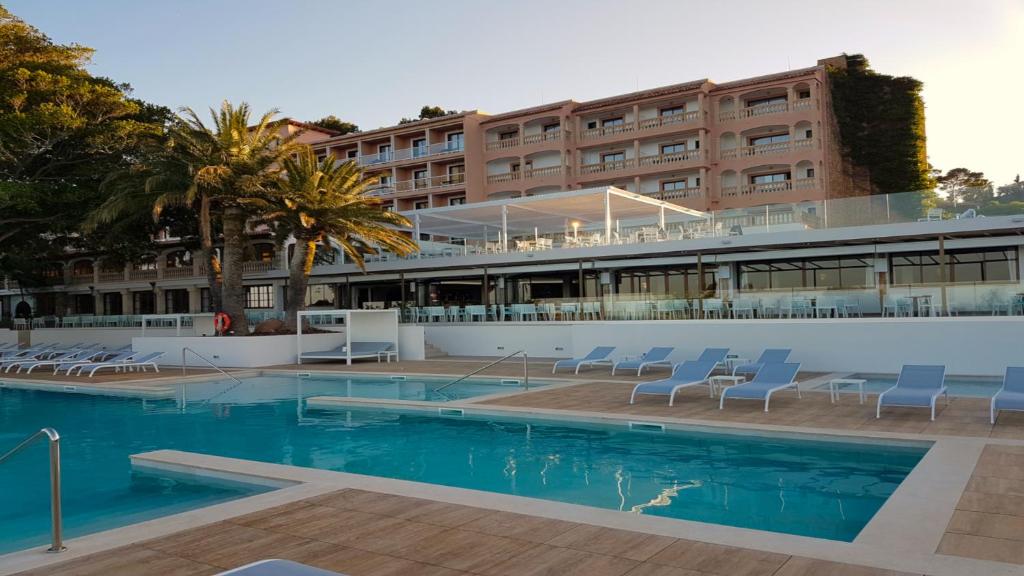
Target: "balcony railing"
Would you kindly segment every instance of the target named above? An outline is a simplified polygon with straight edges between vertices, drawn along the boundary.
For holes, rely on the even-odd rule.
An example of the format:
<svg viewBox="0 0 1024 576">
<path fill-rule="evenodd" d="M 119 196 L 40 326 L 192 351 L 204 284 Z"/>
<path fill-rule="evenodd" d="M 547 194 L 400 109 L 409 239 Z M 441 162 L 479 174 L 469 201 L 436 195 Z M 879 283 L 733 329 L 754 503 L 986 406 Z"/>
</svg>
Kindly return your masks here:
<svg viewBox="0 0 1024 576">
<path fill-rule="evenodd" d="M 528 145 L 547 142 L 554 142 L 562 140 L 562 134 L 560 130 L 556 131 L 525 135 L 522 139 L 523 145 Z"/>
<path fill-rule="evenodd" d="M 664 126 L 677 125 L 697 121 L 700 117 L 699 111 L 688 111 L 682 113 L 662 115 L 652 118 L 639 120 L 639 129 L 643 130 L 656 128 Z"/>
<path fill-rule="evenodd" d="M 632 132 L 637 129 L 636 123 L 632 122 L 626 122 L 626 123 L 586 129 L 581 132 L 581 138 L 586 139 L 597 138 L 612 135 Z"/>
<path fill-rule="evenodd" d="M 808 138 L 782 142 L 777 142 L 720 150 L 720 157 L 722 160 L 733 159 L 740 157 L 755 157 L 781 154 L 790 152 L 791 150 L 812 148 L 814 145 L 814 138 Z"/>
<path fill-rule="evenodd" d="M 661 191 L 649 194 L 649 196 L 659 199 L 664 200 L 691 199 L 704 197 L 706 194 L 705 190 L 701 187 L 690 187 L 690 188 L 670 190 Z"/>
<path fill-rule="evenodd" d="M 275 266 L 273 262 L 257 261 L 248 261 L 242 263 L 242 269 L 244 274 L 268 273 L 274 270 Z"/>
<path fill-rule="evenodd" d="M 816 178 L 800 178 L 802 179 L 787 180 L 778 182 L 758 183 L 747 184 L 742 186 L 723 187 L 721 193 L 723 197 L 734 196 L 746 196 L 784 192 L 795 190 L 813 189 L 818 187 L 818 183 Z"/>
<path fill-rule="evenodd" d="M 72 274 L 69 278 L 70 284 L 89 284 L 95 281 L 94 275 L 90 273 L 91 274 Z"/>
<path fill-rule="evenodd" d="M 636 164 L 633 159 L 620 160 L 603 162 L 592 164 L 585 164 L 580 167 L 580 174 L 583 175 L 601 173 L 622 170 L 631 168 Z"/>
<path fill-rule="evenodd" d="M 338 159 L 341 162 L 353 160 L 362 167 L 371 166 L 413 159 L 426 158 L 459 153 L 463 153 L 464 147 L 460 144 L 444 142 L 425 146 L 402 149 L 376 154 L 362 155 L 355 158 Z"/>
<path fill-rule="evenodd" d="M 103 271 L 101 270 L 99 274 L 99 282 L 104 283 L 123 282 L 125 279 L 125 274 L 123 270 L 111 271 L 113 270 Z"/>
<path fill-rule="evenodd" d="M 499 150 L 503 150 L 518 147 L 520 144 L 520 137 L 518 136 L 487 142 L 485 147 L 487 151 Z"/>
<path fill-rule="evenodd" d="M 517 171 L 488 175 L 487 180 L 487 184 L 498 184 L 526 179 L 541 178 L 555 176 L 562 174 L 566 169 L 560 166 L 555 166 L 536 168 L 528 168 L 522 171 Z"/>
<path fill-rule="evenodd" d="M 162 275 L 163 279 L 170 279 L 191 278 L 200 275 L 190 266 L 181 267 L 165 268 Z"/>
<path fill-rule="evenodd" d="M 157 279 L 157 270 L 155 269 L 133 269 L 129 271 L 129 280 L 153 280 Z"/>
<path fill-rule="evenodd" d="M 653 166 L 658 166 L 670 164 L 675 164 L 699 160 L 705 157 L 704 151 L 695 149 L 678 152 L 645 156 L 641 157 L 639 163 L 640 167 Z"/>
<path fill-rule="evenodd" d="M 750 106 L 732 110 L 720 111 L 718 117 L 719 121 L 724 121 L 757 117 L 793 111 L 809 110 L 816 107 L 816 100 L 809 98 L 805 98 L 796 100 L 792 102 L 780 102 Z"/>
</svg>

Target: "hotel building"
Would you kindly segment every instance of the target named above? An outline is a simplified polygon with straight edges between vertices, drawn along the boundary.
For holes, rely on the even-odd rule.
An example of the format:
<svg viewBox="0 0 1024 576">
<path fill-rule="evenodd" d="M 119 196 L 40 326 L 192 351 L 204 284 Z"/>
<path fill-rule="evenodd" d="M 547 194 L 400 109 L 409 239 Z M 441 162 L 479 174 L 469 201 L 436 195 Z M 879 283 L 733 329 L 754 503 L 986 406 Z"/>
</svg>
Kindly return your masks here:
<svg viewBox="0 0 1024 576">
<path fill-rule="evenodd" d="M 727 316 L 750 303 L 755 317 L 782 314 L 794 297 L 806 297 L 817 306 L 837 300 L 858 314 L 898 313 L 898 297 L 931 297 L 927 314 L 1023 313 L 1020 251 L 1024 217 L 971 218 L 925 210 L 916 195 L 868 195 L 870 186 L 843 154 L 832 112 L 827 66 L 846 62 L 840 58 L 823 60 L 813 67 L 719 84 L 701 80 L 585 102 L 564 101 L 496 115 L 473 111 L 340 136 L 296 122 L 282 122 L 282 131 L 297 132 L 322 156 L 355 161 L 381 183 L 371 192 L 414 221 L 422 252 L 406 259 L 382 254 L 362 271 L 333 249 L 319 252 L 306 302 L 313 307 L 404 307 L 409 321 L 440 320 L 417 315 L 423 308 L 479 306 L 568 305 L 597 301 L 602 318 L 656 318 L 703 316 L 724 301 Z M 109 265 L 100 254 L 78 254 L 47 269 L 53 285 L 25 294 L 13 281 L 0 281 L 0 314 L 9 318 L 22 298 L 50 322 L 107 316 L 115 323 L 138 314 L 199 312 L 209 309 L 205 270 L 175 238 L 165 238 L 152 256 L 127 266 Z M 252 231 L 252 258 L 244 267 L 251 320 L 280 314 L 284 307 L 288 250 L 279 250 L 263 231 Z M 510 319 L 508 310 L 487 313 Z M 450 319 L 470 320 L 463 311 Z"/>
</svg>

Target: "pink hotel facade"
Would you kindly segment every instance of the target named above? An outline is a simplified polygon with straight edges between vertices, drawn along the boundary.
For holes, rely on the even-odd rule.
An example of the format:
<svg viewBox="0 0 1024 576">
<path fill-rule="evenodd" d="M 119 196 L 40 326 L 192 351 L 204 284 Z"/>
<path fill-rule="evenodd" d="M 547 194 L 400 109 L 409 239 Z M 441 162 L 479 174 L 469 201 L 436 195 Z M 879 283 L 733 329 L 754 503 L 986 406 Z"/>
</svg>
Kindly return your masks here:
<svg viewBox="0 0 1024 576">
<path fill-rule="evenodd" d="M 402 211 L 610 185 L 704 211 L 826 199 L 856 194 L 852 171 L 842 154 L 831 109 L 827 65 L 844 65 L 842 57 L 818 61 L 817 66 L 720 84 L 701 80 L 585 102 L 568 100 L 495 115 L 472 111 L 369 131 L 312 141 L 317 154 L 355 160 L 369 173 L 381 177 L 381 185 L 373 192 L 394 209 Z"/>
</svg>

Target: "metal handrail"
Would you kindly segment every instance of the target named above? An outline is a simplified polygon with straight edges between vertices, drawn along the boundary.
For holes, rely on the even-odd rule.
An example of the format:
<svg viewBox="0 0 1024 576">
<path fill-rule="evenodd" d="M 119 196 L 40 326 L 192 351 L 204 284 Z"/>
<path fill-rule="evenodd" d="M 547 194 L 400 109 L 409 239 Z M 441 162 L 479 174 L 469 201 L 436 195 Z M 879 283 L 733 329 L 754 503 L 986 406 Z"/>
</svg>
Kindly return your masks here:
<svg viewBox="0 0 1024 576">
<path fill-rule="evenodd" d="M 60 437 L 57 431 L 52 428 L 46 427 L 30 435 L 12 449 L 0 456 L 0 465 L 21 451 L 37 439 L 46 436 L 49 442 L 50 462 L 51 506 L 51 546 L 47 551 L 57 553 L 65 550 L 62 537 L 60 450 Z"/>
<path fill-rule="evenodd" d="M 528 362 L 528 353 L 524 350 L 518 350 L 490 363 L 463 376 L 457 379 L 447 383 L 433 390 L 436 392 L 440 391 L 481 372 L 501 362 L 517 355 L 522 354 L 523 358 L 523 364 L 524 374 L 523 383 L 525 391 L 529 389 Z"/>
<path fill-rule="evenodd" d="M 183 347 L 182 352 L 182 376 L 186 375 L 186 352 L 191 352 L 191 353 L 205 362 L 214 369 L 226 376 L 234 380 L 237 384 L 241 384 L 241 380 L 234 376 L 228 373 L 208 359 L 189 347 Z"/>
</svg>

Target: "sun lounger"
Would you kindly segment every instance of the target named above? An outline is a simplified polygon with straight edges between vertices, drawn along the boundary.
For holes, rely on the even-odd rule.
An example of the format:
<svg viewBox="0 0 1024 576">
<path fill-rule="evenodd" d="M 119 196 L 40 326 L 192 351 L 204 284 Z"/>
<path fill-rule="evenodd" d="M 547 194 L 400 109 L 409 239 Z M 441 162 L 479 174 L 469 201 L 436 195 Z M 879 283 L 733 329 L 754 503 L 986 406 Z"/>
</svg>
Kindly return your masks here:
<svg viewBox="0 0 1024 576">
<path fill-rule="evenodd" d="M 645 353 L 639 358 L 627 360 L 621 360 L 615 363 L 612 368 L 612 374 L 614 375 L 617 369 L 622 369 L 631 370 L 636 369 L 638 377 L 641 375 L 643 368 L 651 366 L 665 366 L 672 367 L 672 363 L 668 358 L 675 349 L 672 347 L 652 347 L 649 351 Z"/>
<path fill-rule="evenodd" d="M 612 346 L 598 346 L 585 356 L 581 358 L 573 358 L 556 361 L 553 366 L 552 375 L 560 368 L 574 368 L 577 375 L 580 367 L 598 365 L 613 365 L 613 362 L 608 357 L 616 348 Z"/>
<path fill-rule="evenodd" d="M 345 344 L 331 350 L 307 352 L 303 352 L 299 355 L 301 359 L 336 359 L 347 360 L 361 358 L 376 358 L 380 360 L 382 356 L 395 354 L 395 344 L 391 342 L 352 342 L 350 352 Z"/>
<path fill-rule="evenodd" d="M 695 361 L 701 363 L 710 362 L 714 362 L 716 368 L 724 364 L 729 351 L 729 348 L 705 348 Z M 682 363 L 676 365 L 673 371 L 678 370 Z"/>
<path fill-rule="evenodd" d="M 801 365 L 797 363 L 765 364 L 750 382 L 736 385 L 723 390 L 720 400 L 720 409 L 724 408 L 724 402 L 727 397 L 739 399 L 764 400 L 764 412 L 769 412 L 770 397 L 775 393 L 790 388 L 794 388 L 800 398 L 799 386 L 795 379 Z"/>
<path fill-rule="evenodd" d="M 669 406 L 674 405 L 674 396 L 679 390 L 689 387 L 708 383 L 708 378 L 717 364 L 713 361 L 706 362 L 686 361 L 679 365 L 671 376 L 665 379 L 637 384 L 634 388 L 630 398 L 630 404 L 634 404 L 637 394 L 664 395 L 669 396 Z"/>
<path fill-rule="evenodd" d="M 883 406 L 912 407 L 930 408 L 931 420 L 935 420 L 935 404 L 939 395 L 945 395 L 948 403 L 948 397 L 944 383 L 945 365 L 904 365 L 895 386 L 890 388 L 879 395 L 876 411 L 876 418 L 880 418 L 880 411 Z"/>
<path fill-rule="evenodd" d="M 5 372 L 10 372 L 11 368 L 17 367 L 17 373 L 21 373 L 23 368 L 27 368 L 26 373 L 30 373 L 34 368 L 42 366 L 53 366 L 65 362 L 75 361 L 83 356 L 87 352 L 83 351 L 71 351 L 61 353 L 54 355 L 44 355 L 44 358 L 31 359 L 27 359 L 21 362 L 13 362 L 6 366 Z"/>
<path fill-rule="evenodd" d="M 781 363 L 785 363 L 791 353 L 791 349 L 769 349 L 764 350 L 758 359 L 754 362 L 738 365 L 733 368 L 733 375 L 742 374 L 756 374 L 765 364 Z"/>
<path fill-rule="evenodd" d="M 340 573 L 330 571 L 287 560 L 271 559 L 256 562 L 219 573 L 217 576 L 333 576 L 346 576 Z"/>
<path fill-rule="evenodd" d="M 77 374 L 81 375 L 85 370 L 89 370 L 89 377 L 93 377 L 96 372 L 105 368 L 113 368 L 117 370 L 123 369 L 128 370 L 133 370 L 137 368 L 144 372 L 147 367 L 152 367 L 156 372 L 160 371 L 155 361 L 165 354 L 162 352 L 153 352 L 140 356 L 134 356 L 127 360 L 119 362 L 100 362 L 81 366 L 77 368 Z"/>
<path fill-rule="evenodd" d="M 103 359 L 85 363 L 77 362 L 73 362 L 66 366 L 63 363 L 57 366 L 57 371 L 66 369 L 66 374 L 70 375 L 75 370 L 86 367 L 91 367 L 99 364 L 114 363 L 124 363 L 128 361 L 137 354 L 131 351 L 125 351 Z M 77 373 L 81 375 L 81 370 Z"/>
<path fill-rule="evenodd" d="M 1008 367 L 1005 373 L 1002 387 L 999 390 L 992 398 L 990 408 L 990 419 L 992 424 L 996 424 L 995 423 L 999 410 L 1024 411 L 1024 367 Z"/>
</svg>

